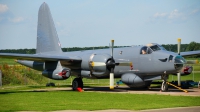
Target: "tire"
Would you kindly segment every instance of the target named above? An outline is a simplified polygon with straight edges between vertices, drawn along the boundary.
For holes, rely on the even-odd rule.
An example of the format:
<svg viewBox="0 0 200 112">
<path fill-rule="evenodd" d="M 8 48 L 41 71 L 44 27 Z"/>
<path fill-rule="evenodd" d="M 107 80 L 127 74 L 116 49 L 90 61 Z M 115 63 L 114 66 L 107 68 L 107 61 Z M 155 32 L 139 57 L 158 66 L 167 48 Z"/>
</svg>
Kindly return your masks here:
<svg viewBox="0 0 200 112">
<path fill-rule="evenodd" d="M 161 91 L 164 92 L 168 91 L 168 83 L 167 85 L 166 81 L 163 81 L 162 85 L 161 86 Z"/>
<path fill-rule="evenodd" d="M 75 78 L 72 83 L 72 90 L 74 91 L 78 90 L 76 89 L 79 88 L 83 89 L 83 82 L 81 78 Z"/>
</svg>

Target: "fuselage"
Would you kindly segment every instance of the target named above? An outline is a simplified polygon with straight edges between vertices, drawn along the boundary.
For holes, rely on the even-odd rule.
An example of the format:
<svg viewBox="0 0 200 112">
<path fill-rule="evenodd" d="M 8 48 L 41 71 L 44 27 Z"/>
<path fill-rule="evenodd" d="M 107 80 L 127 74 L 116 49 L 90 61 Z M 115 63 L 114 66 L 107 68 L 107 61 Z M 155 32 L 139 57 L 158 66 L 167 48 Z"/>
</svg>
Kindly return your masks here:
<svg viewBox="0 0 200 112">
<path fill-rule="evenodd" d="M 145 76 L 151 75 L 155 75 L 170 74 L 177 73 L 177 69 L 175 68 L 174 59 L 178 54 L 164 50 L 160 49 L 161 50 L 153 51 L 152 49 L 151 53 L 142 54 L 141 51 L 143 47 L 147 47 L 145 46 L 134 46 L 130 47 L 116 48 L 114 50 L 114 56 L 115 62 L 130 62 L 133 64 L 129 66 L 116 66 L 114 70 L 115 76 L 116 77 L 121 77 L 121 75 L 128 72 L 129 73 L 133 73 L 138 75 L 142 77 Z M 105 54 L 110 55 L 111 51 L 111 49 L 101 49 L 97 50 L 90 50 L 71 52 L 67 52 L 63 53 L 64 55 L 69 56 L 77 56 L 81 58 L 83 59 L 81 60 L 87 60 L 89 61 L 90 56 L 94 55 L 95 54 Z M 61 61 L 62 66 L 72 68 L 72 75 L 80 75 L 80 70 L 83 70 L 81 66 L 81 64 L 75 65 L 74 64 L 70 65 L 70 64 L 64 61 Z M 98 78 L 106 78 L 110 76 L 108 75 L 102 75 L 102 77 L 95 77 Z M 170 58 L 169 60 L 170 56 L 172 56 L 171 59 Z"/>
</svg>

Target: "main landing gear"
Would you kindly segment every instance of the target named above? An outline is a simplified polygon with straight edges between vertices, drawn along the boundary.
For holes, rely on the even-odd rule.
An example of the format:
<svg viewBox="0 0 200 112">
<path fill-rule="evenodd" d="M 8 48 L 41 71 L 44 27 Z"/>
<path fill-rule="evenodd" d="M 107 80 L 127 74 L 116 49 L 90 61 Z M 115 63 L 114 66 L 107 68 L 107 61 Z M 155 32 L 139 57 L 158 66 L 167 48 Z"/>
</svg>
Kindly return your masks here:
<svg viewBox="0 0 200 112">
<path fill-rule="evenodd" d="M 83 83 L 82 78 L 75 78 L 72 83 L 72 90 L 74 91 L 78 89 L 76 88 L 80 88 L 83 89 Z"/>
</svg>

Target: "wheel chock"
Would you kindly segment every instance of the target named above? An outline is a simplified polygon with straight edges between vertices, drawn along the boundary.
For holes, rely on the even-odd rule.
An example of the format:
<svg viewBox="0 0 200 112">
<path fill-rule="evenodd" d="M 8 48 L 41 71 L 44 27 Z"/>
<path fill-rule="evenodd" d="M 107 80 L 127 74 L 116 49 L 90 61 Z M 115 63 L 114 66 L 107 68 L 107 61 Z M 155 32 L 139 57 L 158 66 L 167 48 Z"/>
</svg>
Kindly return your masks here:
<svg viewBox="0 0 200 112">
<path fill-rule="evenodd" d="M 82 92 L 83 92 L 82 88 L 78 87 L 77 90 L 77 91 Z"/>
</svg>

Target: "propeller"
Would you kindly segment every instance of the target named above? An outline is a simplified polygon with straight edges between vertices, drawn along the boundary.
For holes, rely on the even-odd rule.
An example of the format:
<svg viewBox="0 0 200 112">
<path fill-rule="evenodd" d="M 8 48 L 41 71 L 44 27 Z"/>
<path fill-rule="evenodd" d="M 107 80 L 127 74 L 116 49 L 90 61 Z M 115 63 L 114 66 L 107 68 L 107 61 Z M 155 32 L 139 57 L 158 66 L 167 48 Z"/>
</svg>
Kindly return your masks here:
<svg viewBox="0 0 200 112">
<path fill-rule="evenodd" d="M 181 47 L 180 49 L 181 45 L 181 38 L 178 38 L 178 42 L 177 47 L 178 51 L 178 55 L 180 55 L 180 51 Z M 178 86 L 181 86 L 181 81 L 180 83 L 181 78 L 180 75 L 181 77 L 180 72 L 177 73 Z"/>
<path fill-rule="evenodd" d="M 110 89 L 114 89 L 114 70 L 115 66 L 128 66 L 132 67 L 132 62 L 122 62 L 116 63 L 113 57 L 113 52 L 114 44 L 114 40 L 111 40 L 111 56 L 109 60 L 105 63 L 106 62 L 97 62 L 91 61 L 90 64 L 92 67 L 102 66 L 106 66 L 110 71 L 110 76 L 109 74 L 110 78 Z"/>
</svg>

